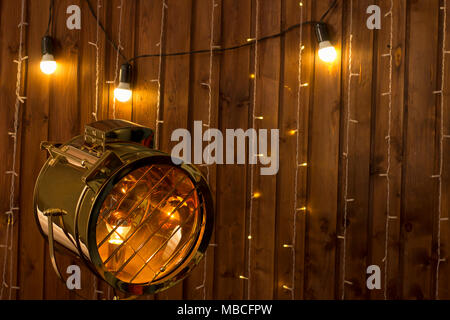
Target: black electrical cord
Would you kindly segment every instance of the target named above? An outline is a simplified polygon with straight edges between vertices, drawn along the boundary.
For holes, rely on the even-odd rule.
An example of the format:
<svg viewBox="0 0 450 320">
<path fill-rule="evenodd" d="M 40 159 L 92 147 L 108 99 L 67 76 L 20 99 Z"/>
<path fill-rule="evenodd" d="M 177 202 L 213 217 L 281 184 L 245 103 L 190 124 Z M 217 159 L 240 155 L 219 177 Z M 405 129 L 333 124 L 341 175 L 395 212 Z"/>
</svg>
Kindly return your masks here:
<svg viewBox="0 0 450 320">
<path fill-rule="evenodd" d="M 96 21 L 98 20 L 98 21 L 99 26 L 105 35 L 106 39 L 126 62 L 127 59 L 124 54 L 123 54 L 115 43 L 109 36 L 105 28 L 101 22 L 98 19 L 95 11 L 92 5 L 89 0 L 85 0 L 87 4 L 91 14 Z"/>
<path fill-rule="evenodd" d="M 325 21 L 324 20 L 332 10 L 336 7 L 337 3 L 338 0 L 334 0 L 334 1 L 324 14 L 322 16 L 320 19 L 321 22 Z"/>
<path fill-rule="evenodd" d="M 311 25 L 324 24 L 323 20 L 330 14 L 337 4 L 338 0 L 334 0 L 333 2 L 327 10 L 322 16 L 319 21 L 308 21 L 301 23 L 296 24 L 291 26 L 284 30 L 278 33 L 252 40 L 242 44 L 230 47 L 224 48 L 218 48 L 211 50 L 214 52 L 224 52 L 238 49 L 254 45 L 258 40 L 258 42 L 280 37 L 293 30 L 303 25 Z M 101 28 L 105 34 L 107 39 L 116 50 L 118 50 L 121 56 L 128 64 L 138 59 L 144 58 L 157 57 L 163 57 L 178 56 L 198 54 L 206 53 L 210 53 L 212 51 L 209 49 L 197 50 L 171 53 L 153 54 L 145 54 L 136 56 L 127 60 L 125 56 L 121 53 L 117 46 L 114 42 L 108 35 L 104 27 L 99 23 Z M 96 15 L 89 0 L 85 0 L 88 4 L 91 13 L 93 17 L 97 20 Z"/>
<path fill-rule="evenodd" d="M 53 23 L 54 9 L 54 0 L 52 0 L 50 1 L 49 10 L 49 17 L 47 29 L 45 35 L 48 36 L 50 35 L 50 29 Z"/>
</svg>

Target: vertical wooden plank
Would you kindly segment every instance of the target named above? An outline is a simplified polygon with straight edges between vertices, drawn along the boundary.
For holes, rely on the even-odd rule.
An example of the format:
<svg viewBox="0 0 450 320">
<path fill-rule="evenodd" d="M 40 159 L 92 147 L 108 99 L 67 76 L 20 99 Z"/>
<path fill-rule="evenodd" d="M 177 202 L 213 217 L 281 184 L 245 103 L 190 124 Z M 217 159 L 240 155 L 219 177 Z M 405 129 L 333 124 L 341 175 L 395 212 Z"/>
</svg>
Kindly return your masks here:
<svg viewBox="0 0 450 320">
<path fill-rule="evenodd" d="M 445 139 L 443 147 L 443 165 L 442 190 L 441 217 L 445 219 L 450 216 L 450 196 L 450 174 L 448 166 L 448 159 L 450 159 L 450 146 L 447 139 Z M 443 105 L 444 114 L 439 116 L 444 118 L 444 134 L 450 131 L 449 123 L 450 113 L 449 115 L 450 105 L 450 57 L 448 52 L 445 57 L 445 65 L 443 66 L 441 61 L 440 71 L 445 75 L 443 79 L 444 83 L 443 101 L 440 101 Z M 445 9 L 441 10 L 441 17 L 440 22 L 442 27 L 440 27 L 441 37 L 441 50 L 449 51 L 450 45 L 450 3 L 441 1 L 441 8 L 445 2 L 446 3 Z M 438 286 L 439 299 L 450 299 L 450 279 L 449 275 L 450 269 L 450 265 L 447 258 L 447 261 L 441 262 L 439 272 L 439 281 Z M 445 258 L 449 256 L 450 226 L 444 219 L 441 223 L 441 256 Z M 442 74 L 438 74 L 441 85 L 442 83 Z M 446 10 L 446 21 L 444 21 L 444 10 Z M 444 30 L 446 30 L 445 41 L 444 40 Z"/>
<path fill-rule="evenodd" d="M 20 223 L 19 251 L 20 255 L 18 273 L 20 288 L 19 295 L 20 299 L 43 299 L 44 269 L 44 241 L 36 225 L 32 201 L 34 190 L 34 184 L 41 168 L 46 160 L 46 154 L 40 150 L 40 142 L 48 139 L 48 126 L 49 112 L 48 95 L 51 78 L 42 74 L 39 67 L 41 58 L 41 39 L 47 27 L 47 21 L 41 17 L 48 17 L 49 0 L 39 2 L 29 1 L 29 22 L 28 35 L 28 54 L 27 99 L 22 136 L 21 193 L 20 206 L 21 210 Z"/>
<path fill-rule="evenodd" d="M 250 277 L 251 285 L 249 297 L 253 299 L 272 299 L 274 292 L 275 224 L 276 204 L 276 175 L 269 175 L 263 176 L 260 171 L 263 166 L 258 164 L 254 166 L 254 191 L 261 193 L 261 197 L 253 201 L 252 223 L 249 231 L 251 235 L 250 266 L 252 273 Z M 256 120 L 256 129 L 268 129 L 267 156 L 278 157 L 271 148 L 272 140 L 270 130 L 278 128 L 278 117 L 280 70 L 280 38 L 275 38 L 258 43 L 256 74 L 256 88 L 254 93 L 256 103 L 253 107 L 257 116 L 262 116 L 263 120 Z M 281 26 L 281 1 L 255 0 L 259 2 L 259 13 L 256 17 L 259 31 L 258 38 L 280 32 Z M 253 125 L 253 118 L 251 118 L 249 126 Z"/>
<path fill-rule="evenodd" d="M 65 27 L 66 21 L 66 17 L 65 12 L 67 7 L 72 4 L 80 5 L 80 1 L 64 1 L 55 2 L 54 12 L 54 26 L 52 36 L 54 37 L 55 57 L 58 63 L 58 67 L 55 73 L 51 77 L 50 93 L 48 97 L 50 102 L 49 113 L 49 141 L 55 141 L 64 142 L 80 134 L 78 90 L 78 63 L 79 31 L 75 30 L 69 30 Z M 48 246 L 45 246 L 45 268 L 44 299 L 49 299 L 53 300 L 62 299 L 75 299 L 75 293 L 68 290 L 66 286 L 57 276 L 52 267 L 51 261 L 48 257 Z M 74 264 L 74 259 L 62 254 L 57 253 L 56 258 L 64 276 L 67 266 Z"/>
<path fill-rule="evenodd" d="M 405 38 L 406 26 L 406 1 L 393 1 L 392 15 L 393 19 L 392 34 L 392 87 L 389 89 L 390 75 L 390 61 L 389 52 L 391 27 L 390 16 L 385 17 L 382 21 L 382 32 L 378 32 L 375 54 L 377 69 L 376 85 L 374 85 L 374 99 L 375 105 L 373 119 L 371 174 L 371 239 L 370 243 L 371 257 L 371 263 L 379 266 L 383 270 L 382 281 L 382 290 L 372 290 L 370 295 L 371 299 L 384 299 L 385 289 L 387 299 L 398 299 L 402 298 L 401 289 L 401 277 L 399 272 L 400 226 L 400 213 L 402 186 L 403 144 L 404 94 L 404 89 L 406 42 Z M 388 166 L 388 142 L 386 138 L 389 134 L 389 96 L 381 94 L 391 91 L 391 125 L 390 168 L 389 215 L 398 218 L 389 220 L 387 257 L 385 270 L 386 240 L 387 196 L 387 178 L 379 175 L 385 174 Z M 381 12 L 389 12 L 391 8 L 391 0 L 380 1 Z M 388 285 L 385 287 L 385 274 Z"/>
<path fill-rule="evenodd" d="M 95 109 L 96 95 L 96 48 L 88 42 L 95 43 L 97 40 L 97 21 L 91 14 L 86 1 L 81 1 L 82 17 L 82 27 L 80 37 L 78 66 L 79 124 L 79 135 L 83 132 L 85 125 L 95 121 L 93 114 Z M 106 52 L 107 48 L 111 48 L 111 44 L 107 43 L 103 32 L 100 28 L 98 41 L 99 47 L 99 94 L 98 117 L 99 120 L 108 118 L 108 100 L 107 87 L 105 80 Z M 88 268 L 84 266 L 81 260 L 77 260 L 76 264 L 81 267 L 82 277 L 82 289 L 79 293 L 84 297 L 90 299 L 97 299 L 112 298 L 111 290 L 104 282 L 96 278 Z M 97 4 L 101 5 L 99 12 L 99 20 L 104 26 L 106 20 L 108 5 L 108 1 L 89 0 L 93 9 L 95 14 L 97 14 Z"/>
<path fill-rule="evenodd" d="M 242 165 L 218 166 L 218 181 L 217 190 L 220 190 L 220 196 L 217 200 L 216 229 L 216 242 L 218 246 L 215 250 L 215 262 L 216 270 L 215 274 L 214 299 L 243 299 L 245 281 L 238 278 L 246 274 L 245 253 L 245 245 L 246 237 L 245 230 L 246 194 L 246 167 Z M 228 129 L 241 128 L 245 131 L 248 125 L 248 114 L 250 101 L 249 82 L 250 59 L 248 47 L 238 50 L 230 51 L 223 54 L 221 64 L 219 109 L 220 107 L 220 128 L 223 133 Z M 222 11 L 222 28 L 223 32 L 222 47 L 228 47 L 240 44 L 250 37 L 251 25 L 251 0 L 229 0 L 223 2 Z"/>
<path fill-rule="evenodd" d="M 220 56 L 214 52 L 211 61 L 209 53 L 192 55 L 191 62 L 190 119 L 193 120 L 189 123 L 190 131 L 193 132 L 193 121 L 203 121 L 204 131 L 208 130 L 207 124 L 211 128 L 217 128 L 218 124 L 218 105 L 220 70 Z M 197 0 L 193 2 L 192 50 L 210 50 L 211 38 L 211 31 L 213 31 L 213 45 L 220 43 L 220 33 L 221 0 Z M 185 298 L 190 299 L 213 299 L 214 259 L 215 248 L 210 246 L 204 259 L 185 282 L 184 286 Z M 209 183 L 215 204 L 216 184 L 217 178 L 216 174 L 217 166 L 212 164 L 209 168 L 205 167 L 200 168 L 207 179 L 209 178 Z M 210 89 L 208 86 L 210 79 L 210 61 L 212 62 L 211 69 L 211 78 Z M 214 235 L 210 241 L 214 244 Z"/>
<path fill-rule="evenodd" d="M 159 67 L 159 58 L 155 57 L 151 58 L 144 58 L 136 60 L 133 64 L 134 79 L 133 94 L 133 121 L 139 124 L 144 125 L 155 130 L 158 90 L 158 83 L 154 80 L 158 79 Z M 159 53 L 159 46 L 161 25 L 162 1 L 149 1 L 141 0 L 136 5 L 136 11 L 135 50 L 136 56 L 144 54 L 155 54 Z M 154 299 L 154 295 L 141 298 L 144 299 Z"/>
<path fill-rule="evenodd" d="M 134 121 L 142 125 L 155 129 L 158 92 L 158 83 L 153 80 L 158 80 L 159 68 L 159 58 L 147 58 L 139 59 L 134 62 L 134 66 L 135 80 L 133 94 L 133 109 Z M 149 54 L 158 54 L 160 49 L 158 44 L 160 40 L 162 5 L 162 1 L 150 1 L 140 0 L 138 7 L 139 8 L 136 19 L 138 19 L 136 33 L 136 55 Z"/>
<path fill-rule="evenodd" d="M 349 16 L 351 11 L 351 21 L 346 20 L 346 39 L 350 36 L 350 27 L 352 36 L 352 49 L 351 70 L 349 70 L 349 42 L 346 40 L 346 57 L 343 69 L 343 79 L 347 80 L 343 84 L 344 95 L 342 100 L 344 105 L 345 114 L 341 116 L 342 139 L 341 144 L 348 143 L 349 148 L 348 161 L 348 168 L 346 168 L 346 160 L 341 157 L 341 172 L 342 180 L 346 180 L 344 176 L 348 169 L 348 190 L 347 197 L 356 200 L 349 204 L 347 209 L 346 254 L 340 258 L 341 272 L 343 272 L 345 262 L 345 275 L 340 277 L 339 294 L 345 289 L 345 299 L 363 299 L 367 298 L 366 274 L 368 253 L 368 239 L 369 219 L 368 210 L 369 206 L 371 129 L 372 101 L 373 32 L 365 27 L 367 17 L 366 9 L 372 2 L 364 0 L 352 1 L 353 7 L 349 2 L 346 10 Z M 340 211 L 344 212 L 345 195 L 344 191 L 345 187 L 341 184 L 340 195 Z M 342 235 L 344 220 L 341 215 L 339 231 Z M 350 119 L 358 121 L 347 123 L 347 110 L 350 110 Z M 349 138 L 346 142 L 345 132 L 349 125 Z M 342 277 L 350 283 L 343 288 Z M 343 242 L 339 242 L 340 250 L 343 250 Z M 351 84 L 347 81 L 351 77 Z M 355 75 L 350 75 L 349 71 Z"/>
<path fill-rule="evenodd" d="M 433 297 L 432 288 L 432 256 L 433 214 L 436 209 L 434 201 L 434 195 L 429 190 L 437 191 L 437 180 L 431 177 L 436 174 L 434 164 L 435 159 L 429 155 L 435 154 L 436 107 L 437 97 L 434 93 L 437 86 L 438 27 L 439 1 L 433 0 L 425 2 L 411 2 L 409 8 L 409 32 L 407 40 L 409 48 L 407 83 L 408 87 L 407 100 L 406 138 L 405 147 L 404 190 L 402 219 L 403 261 L 403 298 L 410 299 L 429 299 Z"/>
<path fill-rule="evenodd" d="M 316 54 L 315 75 L 313 86 L 313 104 L 310 118 L 309 157 L 308 176 L 312 177 L 308 183 L 308 205 L 309 211 L 306 222 L 306 238 L 305 279 L 305 299 L 335 299 L 335 284 L 339 276 L 335 271 L 337 232 L 336 234 L 338 193 L 339 135 L 339 124 L 341 104 L 341 66 L 339 60 L 332 64 L 327 64 L 321 61 Z M 342 3 L 340 1 L 327 20 L 333 43 L 339 53 L 342 47 L 341 40 L 342 34 L 341 27 Z M 318 19 L 329 7 L 330 1 L 324 2 L 315 2 L 314 18 Z"/>
<path fill-rule="evenodd" d="M 96 48 L 89 43 L 96 43 L 97 35 L 97 22 L 90 13 L 88 5 L 86 1 L 82 1 L 81 6 L 83 14 L 81 37 L 80 60 L 79 58 L 80 70 L 79 83 L 80 93 L 80 118 L 81 128 L 84 128 L 84 125 L 95 121 L 93 114 L 95 110 L 96 94 Z M 99 88 L 98 120 L 105 119 L 108 117 L 107 101 L 108 95 L 103 93 L 107 90 L 105 84 L 105 75 L 104 71 L 106 46 L 111 46 L 105 42 L 105 36 L 100 28 L 99 35 Z M 104 24 L 106 12 L 105 8 L 107 5 L 103 0 L 98 0 L 101 5 L 100 11 L 100 16 L 99 20 Z M 97 0 L 89 0 L 96 15 L 97 12 Z"/>
<path fill-rule="evenodd" d="M 163 118 L 164 122 L 161 132 L 162 133 L 161 150 L 170 153 L 172 148 L 177 142 L 170 142 L 171 134 L 175 129 L 188 127 L 189 101 L 190 56 L 186 55 L 183 56 L 174 56 L 166 58 L 165 77 L 166 81 L 164 85 L 165 90 Z M 191 47 L 191 20 L 192 0 L 182 1 L 171 0 L 167 2 L 167 34 L 166 53 L 189 51 Z M 181 283 L 176 286 L 161 294 L 157 295 L 158 299 L 183 299 L 183 285 Z"/>
<path fill-rule="evenodd" d="M 0 120 L 0 151 L 3 156 L 0 165 L 0 199 L 2 199 L 0 206 L 0 244 L 7 247 L 0 247 L 0 274 L 8 287 L 1 283 L 2 299 L 13 299 L 17 297 L 18 291 L 14 288 L 17 284 L 18 235 L 21 210 L 14 211 L 14 225 L 10 226 L 7 244 L 8 216 L 6 212 L 10 210 L 11 179 L 15 179 L 14 194 L 14 205 L 19 207 L 20 189 L 20 179 L 5 173 L 12 170 L 14 141 L 12 136 L 7 133 L 14 132 L 14 126 L 16 95 L 16 78 L 18 65 L 12 61 L 18 59 L 20 40 L 20 29 L 16 27 L 20 23 L 22 6 L 21 2 L 0 2 L 0 61 L 0 108 L 3 115 Z M 20 104 L 19 110 L 16 157 L 15 171 L 21 175 L 21 133 L 24 104 Z M 21 95 L 25 92 L 24 84 L 26 77 L 26 61 L 23 61 L 22 68 Z M 27 31 L 25 26 L 23 30 L 22 55 L 26 56 L 27 48 L 26 37 Z M 25 21 L 27 16 L 25 6 Z"/>
<path fill-rule="evenodd" d="M 297 211 L 295 209 L 306 207 L 307 201 L 307 171 L 299 167 L 297 182 L 297 191 L 295 187 L 295 170 L 298 163 L 308 163 L 308 141 L 310 94 L 310 86 L 300 87 L 301 83 L 311 83 L 313 74 L 315 51 L 311 28 L 304 25 L 301 32 L 303 48 L 301 56 L 301 68 L 299 72 L 300 29 L 287 33 L 282 44 L 283 59 L 282 68 L 280 111 L 280 168 L 277 184 L 277 233 L 276 284 L 275 299 L 302 299 L 304 282 L 305 226 L 306 211 Z M 301 8 L 297 0 L 285 0 L 283 10 L 284 14 L 283 29 L 295 24 L 311 19 L 312 1 L 302 1 L 303 5 Z M 296 236 L 295 258 L 291 248 L 285 248 L 284 244 L 292 243 L 293 236 Z M 293 235 L 294 228 L 294 215 L 297 215 L 296 235 Z M 295 290 L 292 292 L 285 289 L 284 285 Z M 297 208 L 293 206 L 297 196 Z M 297 126 L 297 118 L 299 114 L 299 126 Z M 297 147 L 299 153 L 297 158 Z M 297 127 L 301 128 L 298 132 Z"/>
</svg>

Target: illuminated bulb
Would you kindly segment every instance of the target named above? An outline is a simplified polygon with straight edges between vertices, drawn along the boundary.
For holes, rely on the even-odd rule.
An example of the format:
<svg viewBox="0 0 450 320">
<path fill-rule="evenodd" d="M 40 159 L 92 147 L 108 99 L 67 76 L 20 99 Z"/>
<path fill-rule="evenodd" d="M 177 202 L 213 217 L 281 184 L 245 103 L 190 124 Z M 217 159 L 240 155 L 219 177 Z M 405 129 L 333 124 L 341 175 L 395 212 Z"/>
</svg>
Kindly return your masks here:
<svg viewBox="0 0 450 320">
<path fill-rule="evenodd" d="M 255 77 L 255 74 L 250 74 L 250 79 L 255 79 L 256 75 Z"/>
<path fill-rule="evenodd" d="M 249 234 L 248 239 L 251 240 L 252 238 L 251 234 L 250 236 Z"/>
<path fill-rule="evenodd" d="M 48 75 L 52 74 L 56 71 L 57 67 L 57 64 L 55 60 L 53 55 L 49 54 L 45 54 L 42 58 L 41 62 L 40 63 L 40 68 L 43 73 Z"/>
<path fill-rule="evenodd" d="M 114 93 L 115 99 L 119 101 L 124 103 L 129 101 L 132 97 L 132 92 L 131 87 L 129 83 L 124 83 L 120 82 L 118 87 L 114 90 Z"/>
<path fill-rule="evenodd" d="M 336 50 L 331 44 L 329 41 L 324 41 L 319 44 L 319 50 L 318 54 L 320 59 L 325 62 L 330 63 L 336 60 L 337 56 L 337 54 Z"/>
<path fill-rule="evenodd" d="M 44 36 L 42 39 L 41 45 L 42 55 L 42 59 L 40 63 L 40 68 L 43 73 L 48 75 L 52 74 L 56 71 L 57 67 L 57 64 L 54 57 L 53 52 L 53 40 L 52 38 L 48 36 Z"/>
<path fill-rule="evenodd" d="M 295 135 L 297 132 L 297 130 L 291 130 L 287 133 L 290 133 L 288 134 L 292 136 Z"/>
<path fill-rule="evenodd" d="M 121 245 L 129 232 L 131 228 L 131 226 L 127 226 L 121 225 L 116 229 L 115 230 L 116 226 L 108 224 L 106 224 L 108 231 L 109 232 L 110 232 L 115 229 L 114 233 L 111 235 L 108 241 L 111 244 L 117 245 Z"/>
<path fill-rule="evenodd" d="M 126 63 L 121 66 L 120 75 L 120 81 L 118 86 L 114 91 L 114 93 L 115 99 L 119 101 L 124 103 L 129 101 L 132 97 L 131 82 L 131 70 L 132 68 L 130 64 Z"/>
<path fill-rule="evenodd" d="M 315 27 L 316 34 L 317 40 L 319 44 L 319 50 L 318 54 L 320 59 L 325 62 L 330 63 L 336 60 L 337 56 L 337 54 L 336 49 L 332 46 L 328 32 L 327 25 L 323 23 L 317 23 Z"/>
</svg>

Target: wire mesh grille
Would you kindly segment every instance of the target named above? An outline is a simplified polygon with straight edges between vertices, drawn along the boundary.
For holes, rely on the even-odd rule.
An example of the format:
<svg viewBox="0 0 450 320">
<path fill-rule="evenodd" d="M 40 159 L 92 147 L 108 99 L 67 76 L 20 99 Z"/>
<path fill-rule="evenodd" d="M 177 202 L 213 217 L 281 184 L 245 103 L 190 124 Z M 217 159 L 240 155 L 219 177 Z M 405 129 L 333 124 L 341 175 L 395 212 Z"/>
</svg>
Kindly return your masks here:
<svg viewBox="0 0 450 320">
<path fill-rule="evenodd" d="M 140 168 L 134 171 L 122 179 L 107 196 L 101 208 L 96 229 L 97 247 L 105 268 L 119 279 L 125 282 L 138 284 L 156 282 L 175 270 L 190 253 L 203 227 L 203 221 L 200 208 L 201 202 L 196 188 L 185 172 L 179 168 L 168 165 L 153 165 Z"/>
</svg>

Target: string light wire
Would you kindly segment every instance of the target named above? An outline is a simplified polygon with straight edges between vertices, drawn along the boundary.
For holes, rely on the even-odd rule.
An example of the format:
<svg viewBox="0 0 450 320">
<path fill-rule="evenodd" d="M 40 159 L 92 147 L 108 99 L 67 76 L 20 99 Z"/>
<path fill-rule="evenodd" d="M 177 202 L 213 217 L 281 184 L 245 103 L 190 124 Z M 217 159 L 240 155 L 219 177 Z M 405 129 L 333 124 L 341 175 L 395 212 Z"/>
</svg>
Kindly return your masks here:
<svg viewBox="0 0 450 320">
<path fill-rule="evenodd" d="M 347 101 L 346 127 L 345 150 L 344 154 L 345 162 L 345 173 L 344 178 L 345 182 L 344 191 L 344 204 L 343 227 L 343 234 L 344 235 L 337 237 L 343 241 L 342 268 L 342 300 L 345 300 L 345 287 L 352 284 L 351 282 L 346 280 L 346 253 L 347 237 L 348 207 L 349 203 L 356 201 L 349 198 L 349 153 L 350 149 L 349 145 L 350 131 L 350 124 L 355 124 L 359 123 L 351 118 L 352 109 L 351 108 L 351 90 L 352 78 L 360 75 L 352 72 L 352 56 L 353 34 L 353 0 L 350 0 L 349 27 L 349 49 L 348 72 L 347 97 Z"/>
<path fill-rule="evenodd" d="M 324 21 L 337 5 L 338 1 L 339 0 L 335 0 L 323 15 L 319 21 L 310 21 L 302 22 L 302 24 L 296 24 L 289 27 L 281 32 L 259 38 L 249 39 L 244 43 L 234 46 L 226 48 L 222 48 L 216 47 L 212 50 L 216 53 L 220 52 L 224 52 L 232 50 L 236 50 L 242 48 L 255 45 L 256 41 L 260 42 L 275 38 L 284 36 L 285 34 L 305 25 L 314 25 L 324 23 Z M 203 50 L 199 50 L 189 51 L 170 53 L 162 53 L 162 51 L 157 54 L 148 54 L 140 55 L 127 59 L 122 52 L 120 54 L 124 61 L 130 63 L 138 59 L 145 58 L 160 57 L 164 57 L 186 55 L 200 54 L 205 53 L 210 53 L 210 49 L 205 49 Z M 106 36 L 107 41 L 118 51 L 118 47 L 111 38 L 106 31 L 103 25 L 99 22 L 99 26 Z M 97 15 L 94 10 L 89 0 L 85 0 L 89 7 L 89 11 L 94 18 L 98 21 Z M 165 9 L 167 5 L 165 1 L 163 1 Z"/>
<path fill-rule="evenodd" d="M 299 49 L 298 58 L 299 60 L 298 71 L 297 115 L 296 118 L 297 122 L 296 135 L 296 163 L 294 183 L 294 202 L 293 223 L 292 246 L 290 247 L 292 252 L 292 270 L 291 287 L 283 287 L 287 290 L 290 290 L 292 299 L 293 301 L 295 298 L 295 281 L 296 259 L 296 245 L 297 223 L 297 216 L 299 212 L 298 207 L 298 178 L 300 166 L 300 160 L 299 156 L 300 148 L 299 149 L 300 141 L 300 117 L 302 104 L 301 101 L 302 77 L 302 53 L 304 48 L 302 43 L 303 33 L 303 27 L 301 26 L 299 30 Z M 303 3 L 300 2 L 300 26 L 303 22 Z"/>
<path fill-rule="evenodd" d="M 96 35 L 96 42 L 89 42 L 89 44 L 93 46 L 96 50 L 96 77 L 95 88 L 96 92 L 95 97 L 95 106 L 94 111 L 92 114 L 93 118 L 94 116 L 95 121 L 98 121 L 98 117 L 99 97 L 99 70 L 100 66 L 99 59 L 99 30 L 100 26 L 99 15 L 99 10 L 101 6 L 100 1 L 101 0 L 97 0 L 97 12 L 96 16 L 97 20 Z"/>
<path fill-rule="evenodd" d="M 25 0 L 21 0 L 21 11 L 20 22 L 18 26 L 19 30 L 19 40 L 18 59 L 13 61 L 17 64 L 16 87 L 15 93 L 16 97 L 14 108 L 14 121 L 13 132 L 9 132 L 8 134 L 13 140 L 12 163 L 11 170 L 5 173 L 11 177 L 10 184 L 9 211 L 5 213 L 8 217 L 5 239 L 5 251 L 3 267 L 2 283 L 0 293 L 0 299 L 2 299 L 5 287 L 9 289 L 9 298 L 11 301 L 12 295 L 12 290 L 19 290 L 20 288 L 11 284 L 13 280 L 13 260 L 14 222 L 16 221 L 15 214 L 20 209 L 15 205 L 16 185 L 16 181 L 19 177 L 16 166 L 17 160 L 18 136 L 20 121 L 20 106 L 25 103 L 26 97 L 20 94 L 23 90 L 22 85 L 22 75 L 24 71 L 24 61 L 28 59 L 28 56 L 24 56 L 24 28 L 28 25 L 25 21 L 25 10 L 26 4 Z M 6 281 L 6 268 L 8 257 L 10 261 L 10 271 L 8 283 Z"/>
<path fill-rule="evenodd" d="M 251 296 L 251 284 L 252 276 L 251 272 L 252 258 L 251 254 L 252 248 L 252 230 L 253 208 L 253 204 L 255 199 L 260 198 L 254 196 L 254 166 L 251 166 L 250 171 L 250 202 L 249 206 L 248 229 L 249 234 L 248 238 L 247 267 L 247 295 L 249 300 Z M 253 90 L 253 96 L 252 119 L 252 128 L 256 128 L 256 122 L 257 118 L 256 114 L 257 100 L 257 89 L 259 72 L 258 71 L 258 60 L 259 38 L 258 40 L 259 32 L 259 0 L 256 0 L 255 28 L 255 35 L 254 58 L 254 67 Z"/>
<path fill-rule="evenodd" d="M 441 225 L 442 221 L 448 221 L 448 217 L 443 219 L 442 214 L 442 189 L 443 185 L 442 181 L 444 160 L 444 139 L 449 138 L 444 133 L 444 121 L 445 91 L 446 82 L 445 81 L 446 56 L 450 53 L 446 48 L 447 16 L 447 0 L 444 0 L 443 7 L 440 8 L 443 10 L 443 25 L 442 48 L 441 81 L 440 98 L 440 144 L 439 149 L 440 156 L 439 171 L 439 175 L 438 179 L 439 183 L 438 208 L 438 217 L 437 240 L 437 259 L 435 281 L 435 291 L 436 299 L 439 299 L 439 279 L 440 263 L 446 261 L 442 256 L 441 248 L 442 246 L 441 239 Z"/>
<path fill-rule="evenodd" d="M 395 217 L 391 217 L 390 210 L 390 184 L 391 162 L 391 148 L 392 114 L 392 88 L 393 66 L 393 4 L 393 0 L 390 0 L 390 10 L 384 15 L 390 17 L 390 26 L 389 49 L 389 53 L 382 56 L 389 57 L 389 91 L 380 95 L 384 96 L 388 96 L 388 132 L 386 137 L 387 145 L 387 166 L 386 173 L 381 175 L 386 178 L 386 207 L 385 230 L 385 237 L 384 256 L 383 260 L 384 266 L 384 299 L 387 300 L 387 287 L 389 278 L 388 277 L 388 257 L 390 224 L 390 220 L 397 218 Z"/>
<path fill-rule="evenodd" d="M 158 149 L 159 147 L 160 125 L 164 123 L 161 119 L 161 94 L 162 96 L 161 87 L 162 68 L 163 64 L 163 44 L 165 25 L 165 11 L 168 7 L 165 0 L 162 0 L 161 19 L 160 39 L 158 44 L 159 48 L 159 58 L 158 75 L 158 79 L 156 80 L 158 88 L 157 97 L 157 110 L 155 128 L 155 148 Z"/>
<path fill-rule="evenodd" d="M 209 69 L 209 78 L 208 83 L 202 85 L 206 85 L 208 89 L 208 122 L 204 125 L 208 128 L 211 128 L 212 120 L 212 88 L 213 76 L 214 42 L 215 9 L 217 6 L 215 0 L 211 0 L 211 7 L 212 5 L 211 13 L 210 36 L 210 46 Z M 206 300 L 206 290 L 207 268 L 207 252 L 206 250 L 203 262 L 203 271 L 202 284 L 196 288 L 203 290 L 203 299 Z M 207 160 L 206 171 L 207 169 L 207 179 L 208 185 L 210 182 L 210 153 L 208 153 Z M 208 139 L 210 140 L 212 136 L 208 135 Z"/>
</svg>

